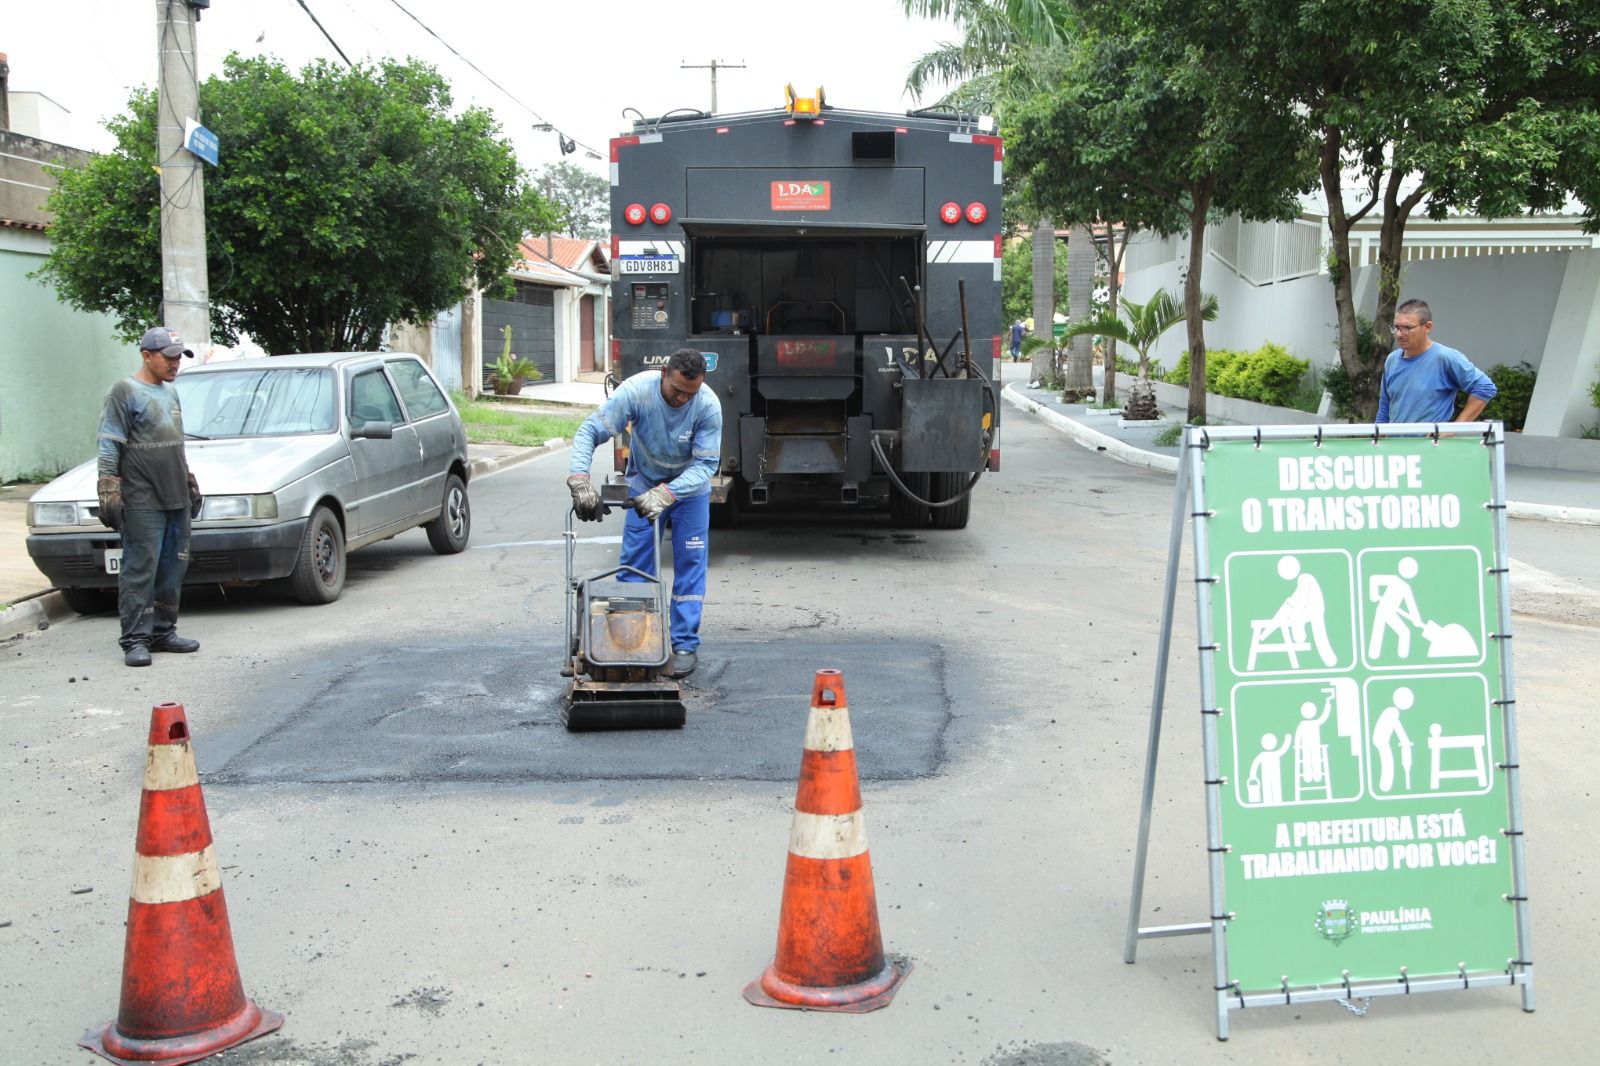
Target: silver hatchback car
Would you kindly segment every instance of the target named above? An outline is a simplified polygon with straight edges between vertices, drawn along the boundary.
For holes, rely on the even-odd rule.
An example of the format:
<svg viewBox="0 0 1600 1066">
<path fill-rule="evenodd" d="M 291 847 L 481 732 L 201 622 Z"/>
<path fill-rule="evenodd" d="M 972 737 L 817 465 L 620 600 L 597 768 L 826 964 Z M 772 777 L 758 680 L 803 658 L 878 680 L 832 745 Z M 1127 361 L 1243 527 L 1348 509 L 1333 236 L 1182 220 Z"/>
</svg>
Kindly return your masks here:
<svg viewBox="0 0 1600 1066">
<path fill-rule="evenodd" d="M 336 600 L 345 584 L 346 553 L 422 525 L 435 552 L 447 555 L 464 551 L 471 530 L 466 433 L 450 399 L 418 356 L 406 353 L 333 353 L 243 359 L 192 367 L 177 377 L 188 463 L 206 499 L 200 516 L 193 525 L 186 584 L 237 584 L 283 579 L 301 603 L 318 604 Z M 114 608 L 121 537 L 99 521 L 92 459 L 59 476 L 30 497 L 28 553 L 74 609 L 87 613 Z"/>
</svg>

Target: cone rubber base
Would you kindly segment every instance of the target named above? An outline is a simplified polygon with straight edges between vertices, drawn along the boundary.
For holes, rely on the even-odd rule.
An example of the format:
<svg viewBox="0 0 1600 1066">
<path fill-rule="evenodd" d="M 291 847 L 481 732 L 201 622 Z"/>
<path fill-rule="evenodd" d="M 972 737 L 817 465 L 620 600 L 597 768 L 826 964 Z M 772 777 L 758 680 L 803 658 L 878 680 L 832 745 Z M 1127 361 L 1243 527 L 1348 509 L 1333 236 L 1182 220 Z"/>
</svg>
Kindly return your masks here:
<svg viewBox="0 0 1600 1066">
<path fill-rule="evenodd" d="M 253 1001 L 246 1000 L 247 1008 L 233 1021 L 196 1034 L 160 1040 L 135 1040 L 116 1033 L 114 1020 L 85 1033 L 78 1045 L 122 1066 L 148 1066 L 152 1063 L 173 1066 L 195 1062 L 277 1030 L 284 1024 L 284 1015 L 257 1007 Z M 125 1057 L 106 1048 L 105 1037 L 110 1034 L 115 1048 L 136 1054 L 137 1058 Z"/>
<path fill-rule="evenodd" d="M 776 1008 L 853 1013 L 866 1013 L 889 1005 L 902 982 L 912 969 L 911 961 L 890 959 L 879 974 L 857 984 L 832 988 L 800 986 L 783 981 L 771 967 L 759 978 L 744 988 L 744 998 L 753 1005 Z"/>
</svg>

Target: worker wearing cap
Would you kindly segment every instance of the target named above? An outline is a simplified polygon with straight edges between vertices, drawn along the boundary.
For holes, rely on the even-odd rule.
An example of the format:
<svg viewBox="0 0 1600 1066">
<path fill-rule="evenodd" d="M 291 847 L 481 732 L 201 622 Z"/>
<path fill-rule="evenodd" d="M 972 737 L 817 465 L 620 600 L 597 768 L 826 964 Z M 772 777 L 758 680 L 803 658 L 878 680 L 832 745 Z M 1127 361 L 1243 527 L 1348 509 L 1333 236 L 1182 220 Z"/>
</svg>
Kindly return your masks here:
<svg viewBox="0 0 1600 1066">
<path fill-rule="evenodd" d="M 176 628 L 182 583 L 188 562 L 191 518 L 198 516 L 203 501 L 196 482 L 187 465 L 178 393 L 172 385 L 183 357 L 194 357 L 176 332 L 161 326 L 148 330 L 140 340 L 141 367 L 133 375 L 116 383 L 106 397 L 98 438 L 97 483 L 100 521 L 121 533 L 122 554 L 119 581 L 120 643 L 127 666 L 149 666 L 152 652 L 196 652 L 200 642 L 177 635 Z"/>
<path fill-rule="evenodd" d="M 658 518 L 670 530 L 674 573 L 670 614 L 672 654 L 666 671 L 669 677 L 685 677 L 695 669 L 708 563 L 710 480 L 719 466 L 723 415 L 714 391 L 701 388 L 708 368 L 701 352 L 683 347 L 671 353 L 662 371 L 648 370 L 628 377 L 575 433 L 567 482 L 578 519 L 597 520 L 603 514 L 600 495 L 588 476 L 596 446 L 628 429 L 631 435 L 626 476 L 635 510 L 626 516 L 620 564 L 654 575 L 653 522 Z"/>
</svg>

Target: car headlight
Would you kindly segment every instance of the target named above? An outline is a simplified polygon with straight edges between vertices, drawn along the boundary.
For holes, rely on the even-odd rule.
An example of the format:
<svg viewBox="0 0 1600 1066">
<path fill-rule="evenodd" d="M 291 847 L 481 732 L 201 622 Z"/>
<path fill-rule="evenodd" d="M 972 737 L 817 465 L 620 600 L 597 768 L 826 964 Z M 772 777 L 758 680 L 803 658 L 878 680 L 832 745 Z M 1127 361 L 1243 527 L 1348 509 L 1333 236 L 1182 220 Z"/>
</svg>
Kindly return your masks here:
<svg viewBox="0 0 1600 1066">
<path fill-rule="evenodd" d="M 278 506 L 275 494 L 257 494 L 253 495 L 231 495 L 205 496 L 200 520 L 210 520 L 274 519 L 278 517 Z"/>
<path fill-rule="evenodd" d="M 30 526 L 68 526 L 77 525 L 79 520 L 78 505 L 74 502 L 47 502 L 35 503 L 29 502 L 27 509 L 27 521 Z"/>
</svg>

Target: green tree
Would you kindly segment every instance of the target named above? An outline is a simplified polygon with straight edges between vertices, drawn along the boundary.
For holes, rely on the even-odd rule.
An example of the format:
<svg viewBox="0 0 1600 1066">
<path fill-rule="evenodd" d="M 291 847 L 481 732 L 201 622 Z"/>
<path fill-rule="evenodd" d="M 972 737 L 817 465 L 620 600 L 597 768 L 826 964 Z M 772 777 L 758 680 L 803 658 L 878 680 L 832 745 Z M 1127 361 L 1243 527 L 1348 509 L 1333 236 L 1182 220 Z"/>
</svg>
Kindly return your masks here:
<svg viewBox="0 0 1600 1066">
<path fill-rule="evenodd" d="M 1132 346 L 1139 354 L 1138 376 L 1130 391 L 1125 414 L 1128 419 L 1155 419 L 1159 414 L 1149 376 L 1149 350 L 1165 332 L 1187 318 L 1186 308 L 1179 305 L 1165 289 L 1158 288 L 1149 301 L 1140 304 L 1123 297 L 1119 303 L 1127 317 L 1125 321 L 1109 310 L 1089 320 L 1069 324 L 1065 332 L 1066 338 L 1097 335 L 1114 338 Z M 1217 318 L 1219 306 L 1215 295 L 1206 294 L 1200 301 L 1199 313 L 1206 322 Z"/>
<path fill-rule="evenodd" d="M 1230 0 L 1080 0 L 1073 6 L 1081 28 L 1058 83 L 1025 103 L 1012 126 L 1011 157 L 1030 183 L 1036 202 L 1061 218 L 1089 222 L 1102 218 L 1165 234 L 1186 230 L 1191 241 L 1183 294 L 1191 372 L 1188 417 L 1194 423 L 1205 422 L 1204 339 L 1201 290 L 1206 225 L 1214 212 L 1234 212 L 1247 219 L 1282 219 L 1298 214 L 1298 193 L 1314 183 L 1313 160 L 1298 116 L 1271 95 L 1235 45 L 1243 18 Z"/>
<path fill-rule="evenodd" d="M 488 111 L 472 107 L 453 117 L 448 86 L 431 67 L 415 61 L 349 69 L 317 61 L 294 75 L 274 60 L 229 57 L 222 73 L 199 87 L 205 123 L 219 135 L 221 163 L 206 173 L 207 247 L 214 331 L 229 342 L 245 331 L 271 352 L 376 348 L 388 323 L 425 321 L 461 298 L 473 283 L 486 287 L 503 279 L 524 233 L 549 227 L 555 218 L 531 188 Z M 52 250 L 39 272 L 74 307 L 112 313 L 130 339 L 159 318 L 161 287 L 155 91 L 135 90 L 128 111 L 107 123 L 117 147 L 80 170 L 64 172 L 47 206 L 56 214 Z"/>
<path fill-rule="evenodd" d="M 1470 209 L 1491 217 L 1520 213 L 1527 205 L 1554 209 L 1591 169 L 1581 164 L 1570 177 L 1559 174 L 1560 134 L 1573 126 L 1553 103 L 1583 94 L 1574 74 L 1590 66 L 1600 15 L 1589 13 L 1594 5 L 1495 0 L 1388 0 L 1378 9 L 1368 0 L 1335 0 L 1299 6 L 1288 19 L 1274 0 L 1240 0 L 1245 19 L 1235 44 L 1303 121 L 1318 158 L 1319 178 L 1329 212 L 1329 271 L 1335 306 L 1340 362 L 1346 376 L 1352 408 L 1363 420 L 1375 415 L 1380 374 L 1360 336 L 1348 234 L 1374 210 L 1380 222 L 1374 328 L 1385 343 L 1398 300 L 1406 223 L 1419 210 L 1437 219 L 1453 208 Z M 1588 155 L 1593 130 L 1581 139 Z M 1593 84 L 1586 109 L 1593 113 Z"/>
<path fill-rule="evenodd" d="M 1006 324 L 1033 317 L 1032 264 L 1032 241 L 1014 240 L 1005 243 L 1002 259 L 1002 315 Z M 1057 257 L 1054 262 L 1055 277 L 1052 307 L 1066 306 L 1068 297 L 1068 283 L 1065 257 Z M 1038 327 L 1036 318 L 1036 333 L 1046 335 L 1049 331 L 1044 327 Z"/>
<path fill-rule="evenodd" d="M 944 106 L 997 115 L 1004 131 L 1012 103 L 1038 91 L 1051 82 L 1065 43 L 1063 28 L 1066 11 L 1060 0 L 901 0 L 907 14 L 949 19 L 961 30 L 961 40 L 944 44 L 918 59 L 907 76 L 906 89 L 916 98 L 933 82 L 956 83 L 938 103 Z M 1058 384 L 1052 323 L 1057 304 L 1054 288 L 1057 275 L 1055 225 L 1048 215 L 1033 210 L 1034 202 L 1026 185 L 1017 183 L 1007 170 L 1007 207 L 1023 206 L 1030 221 L 1033 288 L 1032 313 L 1039 336 L 1049 343 L 1031 346 L 1034 378 L 1051 386 Z M 1081 298 L 1068 291 L 1069 310 Z"/>
<path fill-rule="evenodd" d="M 602 239 L 609 233 L 609 188 L 606 179 L 570 162 L 563 161 L 547 165 L 538 172 L 535 183 L 551 206 L 561 217 L 558 227 L 572 238 Z"/>
</svg>

